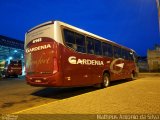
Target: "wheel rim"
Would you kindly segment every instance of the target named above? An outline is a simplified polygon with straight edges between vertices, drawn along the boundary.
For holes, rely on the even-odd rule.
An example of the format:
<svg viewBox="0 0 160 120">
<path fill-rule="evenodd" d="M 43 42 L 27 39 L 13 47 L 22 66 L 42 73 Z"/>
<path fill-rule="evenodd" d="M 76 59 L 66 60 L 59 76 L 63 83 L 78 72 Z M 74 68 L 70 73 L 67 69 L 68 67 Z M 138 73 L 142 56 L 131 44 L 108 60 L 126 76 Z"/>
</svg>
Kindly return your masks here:
<svg viewBox="0 0 160 120">
<path fill-rule="evenodd" d="M 132 73 L 131 75 L 131 79 L 134 79 L 134 74 Z"/>
<path fill-rule="evenodd" d="M 109 84 L 109 80 L 108 76 L 105 76 L 104 79 L 104 85 L 106 88 Z"/>
</svg>

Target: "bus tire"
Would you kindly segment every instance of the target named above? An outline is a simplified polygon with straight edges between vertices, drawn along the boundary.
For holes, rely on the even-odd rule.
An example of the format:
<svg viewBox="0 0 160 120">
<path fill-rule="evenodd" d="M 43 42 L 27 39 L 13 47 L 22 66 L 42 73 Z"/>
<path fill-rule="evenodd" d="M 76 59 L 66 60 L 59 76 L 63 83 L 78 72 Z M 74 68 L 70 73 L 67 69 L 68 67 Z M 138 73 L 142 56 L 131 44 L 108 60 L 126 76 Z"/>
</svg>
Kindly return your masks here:
<svg viewBox="0 0 160 120">
<path fill-rule="evenodd" d="M 130 78 L 131 80 L 135 80 L 136 78 L 136 73 L 132 72 L 130 76 Z"/>
<path fill-rule="evenodd" d="M 109 86 L 110 84 L 110 77 L 108 73 L 104 73 L 103 76 L 102 83 L 101 84 L 101 88 L 105 88 Z"/>
<path fill-rule="evenodd" d="M 14 75 L 15 78 L 18 78 L 18 75 Z"/>
<path fill-rule="evenodd" d="M 5 78 L 9 78 L 9 75 L 7 74 L 4 75 Z"/>
</svg>

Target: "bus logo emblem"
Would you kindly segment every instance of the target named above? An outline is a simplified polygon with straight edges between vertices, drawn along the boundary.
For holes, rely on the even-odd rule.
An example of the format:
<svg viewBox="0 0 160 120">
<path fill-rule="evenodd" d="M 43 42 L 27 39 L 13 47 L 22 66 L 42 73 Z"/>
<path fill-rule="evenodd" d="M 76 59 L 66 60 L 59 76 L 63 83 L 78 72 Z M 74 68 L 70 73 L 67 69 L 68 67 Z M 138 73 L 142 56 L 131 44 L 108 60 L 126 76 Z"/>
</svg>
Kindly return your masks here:
<svg viewBox="0 0 160 120">
<path fill-rule="evenodd" d="M 122 63 L 116 64 L 117 61 L 124 61 L 124 59 L 120 58 L 113 60 L 110 65 L 110 68 L 111 72 L 116 73 L 116 74 L 121 73 L 124 67 L 124 63 Z M 119 69 L 118 70 L 114 68 L 114 66 L 119 67 Z"/>
<path fill-rule="evenodd" d="M 124 64 L 125 63 L 121 63 L 114 66 L 116 66 L 122 68 L 123 68 Z"/>
</svg>

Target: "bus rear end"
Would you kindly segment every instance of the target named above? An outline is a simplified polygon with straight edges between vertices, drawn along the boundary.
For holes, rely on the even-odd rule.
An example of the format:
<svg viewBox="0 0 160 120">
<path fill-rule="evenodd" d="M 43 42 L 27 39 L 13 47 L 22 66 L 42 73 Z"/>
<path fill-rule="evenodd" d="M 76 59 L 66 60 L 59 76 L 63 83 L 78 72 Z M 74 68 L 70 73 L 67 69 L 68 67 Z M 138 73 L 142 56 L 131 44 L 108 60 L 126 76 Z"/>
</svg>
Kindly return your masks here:
<svg viewBox="0 0 160 120">
<path fill-rule="evenodd" d="M 54 23 L 52 22 L 48 23 L 46 23 L 42 25 L 36 27 L 32 29 L 27 33 L 26 32 L 25 49 L 25 57 L 26 63 L 25 61 L 26 71 L 26 79 L 27 83 L 33 86 L 59 86 L 61 83 L 60 78 L 61 74 L 59 72 L 59 67 L 58 65 L 60 61 L 58 57 L 58 44 L 54 39 Z"/>
<path fill-rule="evenodd" d="M 5 68 L 2 73 L 4 73 L 2 74 L 6 77 L 15 76 L 13 77 L 18 77 L 18 75 L 22 75 L 22 61 L 20 60 L 10 60 L 10 61 L 9 65 L 6 61 Z"/>
</svg>

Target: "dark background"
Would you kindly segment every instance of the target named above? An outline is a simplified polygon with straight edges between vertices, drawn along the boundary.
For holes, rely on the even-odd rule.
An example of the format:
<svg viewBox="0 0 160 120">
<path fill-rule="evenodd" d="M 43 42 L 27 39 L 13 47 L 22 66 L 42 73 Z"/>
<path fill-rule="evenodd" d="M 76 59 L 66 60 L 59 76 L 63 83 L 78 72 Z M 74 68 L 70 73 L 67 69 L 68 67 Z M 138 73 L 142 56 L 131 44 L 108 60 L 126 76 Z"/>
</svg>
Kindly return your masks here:
<svg viewBox="0 0 160 120">
<path fill-rule="evenodd" d="M 147 49 L 153 49 L 155 43 L 160 43 L 159 35 L 158 20 L 158 12 L 156 2 L 156 0 L 0 0 L 0 34 L 3 35 L 21 40 L 24 40 L 24 36 L 26 31 L 31 28 L 41 23 L 52 20 L 59 20 L 70 24 L 88 31 L 106 38 L 125 46 L 129 47 L 135 50 L 138 54 L 142 56 L 146 55 Z"/>
</svg>

